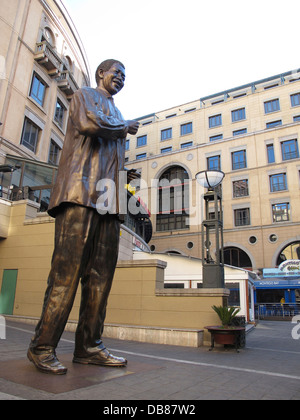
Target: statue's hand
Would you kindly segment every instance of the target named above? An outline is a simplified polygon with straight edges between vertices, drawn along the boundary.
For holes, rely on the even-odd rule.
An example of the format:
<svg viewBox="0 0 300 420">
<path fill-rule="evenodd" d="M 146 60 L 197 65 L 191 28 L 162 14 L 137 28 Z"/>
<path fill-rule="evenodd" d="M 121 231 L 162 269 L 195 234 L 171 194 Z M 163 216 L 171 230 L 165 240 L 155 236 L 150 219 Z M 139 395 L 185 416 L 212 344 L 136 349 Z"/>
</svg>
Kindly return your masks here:
<svg viewBox="0 0 300 420">
<path fill-rule="evenodd" d="M 128 133 L 134 135 L 136 134 L 139 128 L 140 123 L 134 120 L 129 120 L 127 121 L 126 121 L 128 128 Z"/>
</svg>

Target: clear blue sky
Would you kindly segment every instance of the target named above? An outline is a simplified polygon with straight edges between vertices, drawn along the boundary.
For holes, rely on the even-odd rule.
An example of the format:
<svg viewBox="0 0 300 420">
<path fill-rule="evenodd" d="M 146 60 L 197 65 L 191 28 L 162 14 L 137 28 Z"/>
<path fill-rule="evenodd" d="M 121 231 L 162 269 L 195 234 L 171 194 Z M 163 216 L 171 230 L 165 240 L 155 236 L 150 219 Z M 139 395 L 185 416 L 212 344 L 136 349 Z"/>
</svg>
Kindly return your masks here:
<svg viewBox="0 0 300 420">
<path fill-rule="evenodd" d="M 216 0 L 212 1 L 202 0 L 62 0 L 66 7 L 79 33 L 87 54 L 92 74 L 100 62 L 108 58 L 116 58 L 123 62 L 126 68 L 126 84 L 123 90 L 115 97 L 115 101 L 125 118 L 134 118 L 186 103 L 208 95 L 280 73 L 300 68 L 299 47 L 299 32 L 300 0 L 287 0 L 283 2 L 278 0 Z"/>
</svg>

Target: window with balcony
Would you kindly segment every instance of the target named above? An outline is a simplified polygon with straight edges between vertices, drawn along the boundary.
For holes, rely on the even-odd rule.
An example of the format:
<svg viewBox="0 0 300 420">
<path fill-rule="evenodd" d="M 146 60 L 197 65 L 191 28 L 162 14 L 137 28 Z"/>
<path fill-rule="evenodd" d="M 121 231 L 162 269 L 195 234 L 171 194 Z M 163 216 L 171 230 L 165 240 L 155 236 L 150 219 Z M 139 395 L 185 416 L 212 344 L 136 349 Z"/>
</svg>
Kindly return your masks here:
<svg viewBox="0 0 300 420">
<path fill-rule="evenodd" d="M 270 178 L 270 191 L 273 192 L 277 192 L 287 190 L 287 184 L 286 173 L 280 173 L 278 174 L 270 175 L 269 180 Z"/>
<path fill-rule="evenodd" d="M 234 181 L 233 184 L 233 197 L 235 198 L 244 197 L 249 195 L 248 180 L 249 179 L 244 179 L 242 180 Z"/>
<path fill-rule="evenodd" d="M 245 168 L 247 167 L 246 154 L 246 150 L 241 150 L 233 152 L 232 153 L 232 170 L 236 170 Z"/>
<path fill-rule="evenodd" d="M 179 166 L 172 166 L 164 172 L 159 179 L 158 200 L 158 213 L 156 217 L 156 227 L 157 231 L 166 231 L 182 229 L 187 229 L 188 227 L 187 223 L 189 208 L 189 177 L 187 171 L 183 168 Z"/>
<path fill-rule="evenodd" d="M 297 141 L 298 140 L 295 139 L 291 140 L 285 141 L 281 143 L 282 159 L 285 160 L 289 160 L 299 158 L 299 153 Z"/>
<path fill-rule="evenodd" d="M 250 225 L 250 209 L 248 208 L 241 208 L 243 209 L 238 209 L 234 210 L 234 222 L 236 227 Z"/>
<path fill-rule="evenodd" d="M 281 222 L 289 221 L 290 219 L 290 204 L 288 203 L 278 203 L 280 204 L 276 204 L 272 205 L 272 215 L 273 221 L 274 223 Z"/>
<path fill-rule="evenodd" d="M 211 156 L 207 158 L 207 170 L 221 170 L 221 157 L 218 155 L 214 156 Z"/>
</svg>

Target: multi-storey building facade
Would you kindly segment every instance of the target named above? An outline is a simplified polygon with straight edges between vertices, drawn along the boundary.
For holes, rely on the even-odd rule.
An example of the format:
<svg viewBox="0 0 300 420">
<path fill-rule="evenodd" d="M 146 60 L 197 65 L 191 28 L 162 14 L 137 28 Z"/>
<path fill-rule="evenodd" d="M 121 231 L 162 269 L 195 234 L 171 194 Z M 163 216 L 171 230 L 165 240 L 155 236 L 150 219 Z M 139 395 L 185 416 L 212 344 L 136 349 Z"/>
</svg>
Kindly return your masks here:
<svg viewBox="0 0 300 420">
<path fill-rule="evenodd" d="M 201 191 L 195 180 L 195 175 L 200 171 L 208 169 L 220 169 L 226 174 L 222 184 L 223 206 L 225 263 L 254 270 L 277 266 L 285 259 L 300 259 L 300 170 L 299 147 L 300 123 L 300 73 L 292 71 L 254 82 L 139 118 L 141 126 L 137 136 L 128 136 L 126 147 L 127 167 L 139 169 L 142 177 L 140 194 L 152 212 L 153 235 L 150 244 L 153 251 L 166 253 L 173 252 L 201 258 L 201 210 L 202 206 Z M 168 199 L 169 209 L 163 199 L 163 193 Z"/>
<path fill-rule="evenodd" d="M 57 165 L 65 136 L 70 97 L 80 87 L 90 84 L 89 68 L 85 52 L 72 21 L 60 0 L 1 0 L 0 21 L 1 32 L 0 53 L 0 164 L 9 164 L 20 167 L 10 180 L 9 174 L 0 173 L 1 184 L 4 195 L 6 187 L 12 186 L 19 187 L 25 186 L 34 188 L 38 185 L 46 185 L 51 189 L 54 177 L 53 165 Z M 33 161 L 46 163 L 41 166 L 32 165 Z M 41 201 L 41 197 L 35 194 L 35 201 Z"/>
</svg>

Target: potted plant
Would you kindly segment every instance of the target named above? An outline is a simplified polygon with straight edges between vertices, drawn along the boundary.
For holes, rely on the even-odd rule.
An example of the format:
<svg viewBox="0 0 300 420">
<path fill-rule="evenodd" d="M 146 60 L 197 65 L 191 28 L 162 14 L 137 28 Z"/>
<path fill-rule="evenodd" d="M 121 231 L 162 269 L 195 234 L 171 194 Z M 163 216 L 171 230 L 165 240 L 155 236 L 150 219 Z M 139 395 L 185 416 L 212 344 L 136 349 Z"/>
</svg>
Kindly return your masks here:
<svg viewBox="0 0 300 420">
<path fill-rule="evenodd" d="M 237 327 L 232 325 L 232 321 L 237 315 L 240 311 L 240 308 L 229 307 L 225 306 L 215 306 L 215 305 L 211 307 L 217 314 L 220 320 L 222 325 L 205 327 L 211 334 L 211 351 L 214 347 L 214 343 L 225 345 L 235 345 L 237 352 L 238 350 L 238 334 L 245 330 L 244 327 Z"/>
<path fill-rule="evenodd" d="M 218 315 L 223 327 L 226 328 L 230 327 L 232 323 L 232 321 L 237 315 L 240 311 L 240 308 L 229 307 L 225 306 L 217 306 L 213 305 L 212 308 L 217 314 Z"/>
</svg>

